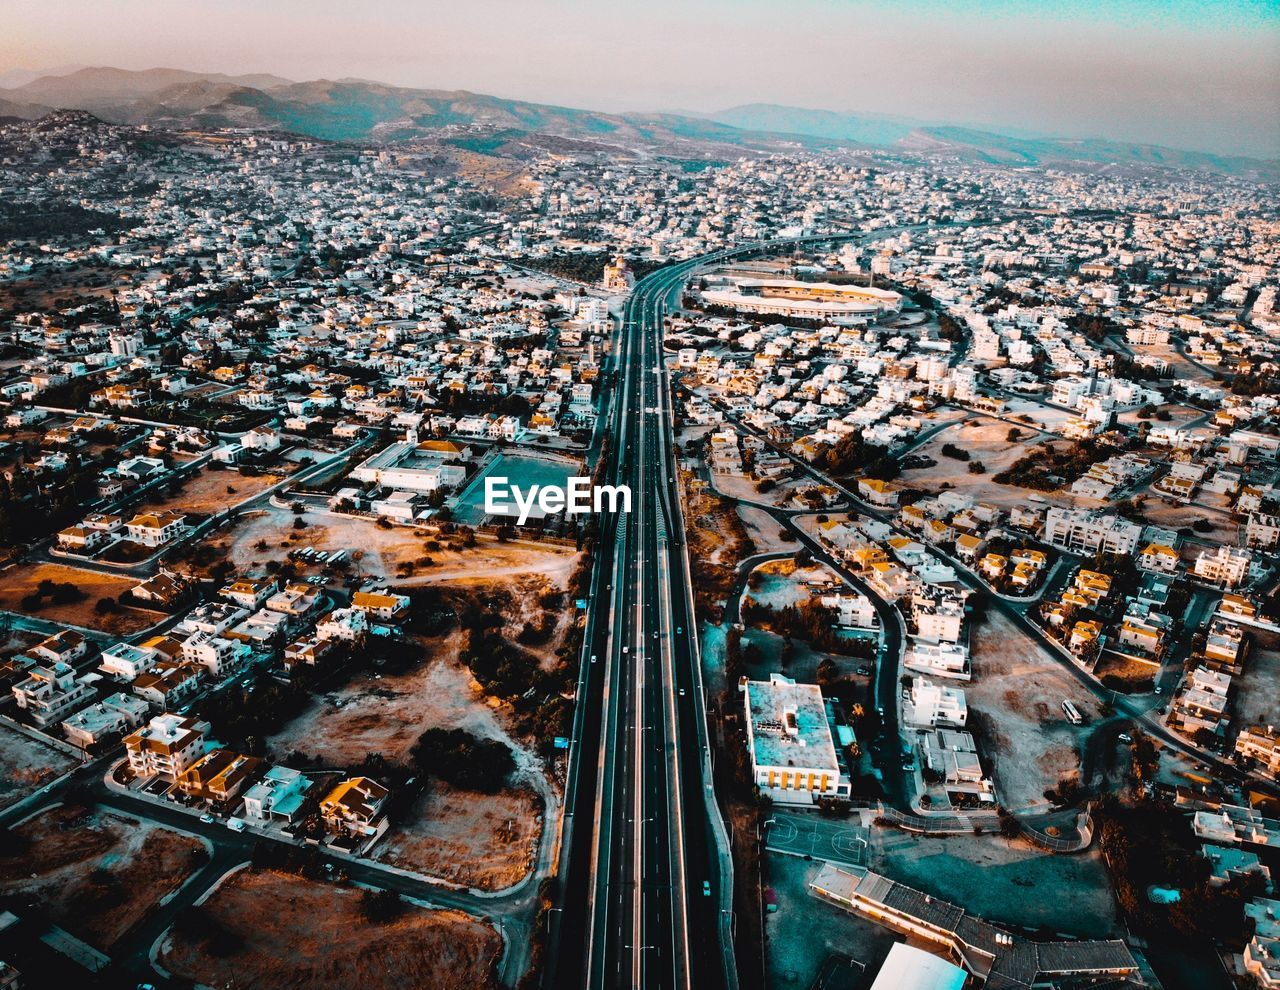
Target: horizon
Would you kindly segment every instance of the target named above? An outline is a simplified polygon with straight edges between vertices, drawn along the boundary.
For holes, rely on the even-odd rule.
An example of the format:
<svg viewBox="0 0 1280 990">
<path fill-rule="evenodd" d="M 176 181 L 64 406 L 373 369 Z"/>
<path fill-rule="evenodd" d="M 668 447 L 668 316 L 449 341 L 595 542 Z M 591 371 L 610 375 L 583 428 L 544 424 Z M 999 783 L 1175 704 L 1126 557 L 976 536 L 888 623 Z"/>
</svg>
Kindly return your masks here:
<svg viewBox="0 0 1280 990">
<path fill-rule="evenodd" d="M 597 7 L 578 12 L 570 0 L 523 5 L 491 0 L 462 9 L 424 10 L 396 2 L 396 18 L 361 19 L 334 4 L 304 5 L 288 0 L 261 11 L 239 0 L 217 5 L 196 3 L 177 10 L 153 0 L 136 0 L 124 34 L 118 8 L 73 0 L 54 9 L 22 1 L 0 46 L 0 71 L 54 72 L 68 65 L 138 71 L 158 67 L 231 75 L 272 74 L 298 81 L 358 79 L 405 88 L 471 92 L 515 100 L 614 113 L 718 113 L 744 105 L 760 104 L 1062 138 L 1115 140 L 1217 154 L 1280 159 L 1280 9 L 1265 2 L 1193 4 L 1168 0 L 1125 0 L 1102 11 L 1068 0 L 1047 12 L 1017 0 L 988 5 L 917 0 L 908 9 L 879 3 L 806 0 L 783 17 L 761 0 L 710 0 L 688 10 L 665 2 L 630 14 L 636 26 L 623 32 L 622 14 Z M 808 72 L 794 72 L 794 59 L 803 59 Z M 530 37 L 542 43 L 530 55 Z"/>
</svg>

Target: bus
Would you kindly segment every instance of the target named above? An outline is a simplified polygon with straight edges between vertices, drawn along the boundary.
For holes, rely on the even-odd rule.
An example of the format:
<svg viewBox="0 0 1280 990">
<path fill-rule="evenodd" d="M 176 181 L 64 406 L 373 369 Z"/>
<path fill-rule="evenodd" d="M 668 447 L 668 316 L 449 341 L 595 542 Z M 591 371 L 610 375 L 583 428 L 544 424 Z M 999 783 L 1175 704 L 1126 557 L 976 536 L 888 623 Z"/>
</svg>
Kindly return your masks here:
<svg viewBox="0 0 1280 990">
<path fill-rule="evenodd" d="M 1068 700 L 1063 700 L 1061 708 L 1072 725 L 1079 725 L 1083 723 L 1083 719 L 1081 715 L 1074 705 Z"/>
</svg>

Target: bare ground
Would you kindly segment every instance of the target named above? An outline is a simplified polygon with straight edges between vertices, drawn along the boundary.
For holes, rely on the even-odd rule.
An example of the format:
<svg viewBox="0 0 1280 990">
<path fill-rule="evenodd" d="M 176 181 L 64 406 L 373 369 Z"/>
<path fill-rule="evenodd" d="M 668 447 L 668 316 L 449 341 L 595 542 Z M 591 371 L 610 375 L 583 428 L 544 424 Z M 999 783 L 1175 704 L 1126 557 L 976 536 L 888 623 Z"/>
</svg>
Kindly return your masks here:
<svg viewBox="0 0 1280 990">
<path fill-rule="evenodd" d="M 77 763 L 74 759 L 61 751 L 27 736 L 12 728 L 0 725 L 0 807 L 6 807 L 24 798 L 46 782 L 62 775 Z"/>
<path fill-rule="evenodd" d="M 360 910 L 361 891 L 272 872 L 245 870 L 231 876 L 199 909 L 239 941 L 240 948 L 226 955 L 213 954 L 206 945 L 172 932 L 165 940 L 158 959 L 177 976 L 211 986 L 311 990 L 392 990 L 407 986 L 430 987 L 434 990 L 464 990 L 496 986 L 495 964 L 501 950 L 501 940 L 495 930 L 457 911 L 436 911 L 409 904 L 398 918 L 380 924 L 366 920 Z"/>
<path fill-rule="evenodd" d="M 114 613 L 102 614 L 95 612 L 94 607 L 99 598 L 116 598 L 139 583 L 139 578 L 103 573 L 60 564 L 41 563 L 20 565 L 6 571 L 0 586 L 0 609 L 37 616 L 51 621 L 105 631 L 120 636 L 126 636 L 153 625 L 164 618 L 162 614 L 140 609 L 121 607 Z M 38 585 L 45 580 L 77 586 L 84 596 L 80 601 L 64 604 L 44 604 L 40 609 L 30 610 L 23 607 L 21 599 L 35 591 Z"/>
<path fill-rule="evenodd" d="M 1070 700 L 1087 717 L 1096 717 L 1097 707 L 1093 698 L 1050 654 L 997 609 L 989 609 L 984 620 L 974 626 L 971 645 L 974 679 L 963 686 L 970 713 L 969 724 L 979 738 L 979 748 L 988 763 L 994 765 L 994 782 L 1000 801 L 1013 812 L 1042 811 L 1049 808 L 1042 791 L 1057 784 L 1061 776 L 1079 770 L 1079 749 L 1088 727 L 1071 725 L 1061 710 L 1062 700 Z"/>
<path fill-rule="evenodd" d="M 540 825 L 539 799 L 527 790 L 508 789 L 492 795 L 457 790 L 443 781 L 433 780 L 425 797 L 413 808 L 414 820 L 391 831 L 377 849 L 376 858 L 391 865 L 487 891 L 503 890 L 522 880 L 534 866 Z"/>
<path fill-rule="evenodd" d="M 165 895 L 178 888 L 203 860 L 205 848 L 195 839 L 155 825 L 105 811 L 87 813 L 81 808 L 61 807 L 48 811 L 14 829 L 30 845 L 20 856 L 0 859 L 0 890 L 36 896 L 59 924 L 96 947 L 105 951 L 151 911 Z"/>
</svg>

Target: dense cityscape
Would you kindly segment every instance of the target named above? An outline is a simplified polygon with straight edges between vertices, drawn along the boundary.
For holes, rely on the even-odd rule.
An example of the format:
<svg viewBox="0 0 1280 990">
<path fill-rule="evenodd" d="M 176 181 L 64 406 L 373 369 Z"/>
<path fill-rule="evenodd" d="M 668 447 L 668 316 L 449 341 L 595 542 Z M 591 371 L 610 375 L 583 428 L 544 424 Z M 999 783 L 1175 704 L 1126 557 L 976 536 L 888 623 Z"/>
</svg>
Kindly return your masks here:
<svg viewBox="0 0 1280 990">
<path fill-rule="evenodd" d="M 1015 162 L 956 143 L 886 148 L 664 123 L 643 140 L 470 118 L 373 138 L 141 110 L 62 95 L 41 107 L 39 79 L 0 98 L 0 987 L 435 987 L 1212 988 L 1280 986 L 1280 595 L 1280 212 L 1274 167 L 1054 156 Z M 490 504 L 494 482 L 561 492 L 575 478 L 628 490 L 627 508 L 579 513 Z M 86 68 L 68 76 L 87 92 L 198 83 Z"/>
</svg>

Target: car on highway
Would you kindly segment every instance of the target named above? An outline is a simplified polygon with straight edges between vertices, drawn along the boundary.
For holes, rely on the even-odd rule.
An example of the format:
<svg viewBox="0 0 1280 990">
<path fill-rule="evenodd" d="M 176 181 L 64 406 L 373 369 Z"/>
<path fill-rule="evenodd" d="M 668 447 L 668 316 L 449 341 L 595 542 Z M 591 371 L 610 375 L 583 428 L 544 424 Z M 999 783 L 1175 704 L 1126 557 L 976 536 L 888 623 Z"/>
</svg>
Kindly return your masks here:
<svg viewBox="0 0 1280 990">
<path fill-rule="evenodd" d="M 597 661 L 597 655 L 592 654 L 590 658 L 590 662 L 592 663 L 596 663 Z"/>
<path fill-rule="evenodd" d="M 702 891 L 704 896 L 711 896 L 711 889 L 709 880 L 704 880 L 702 884 Z"/>
</svg>

